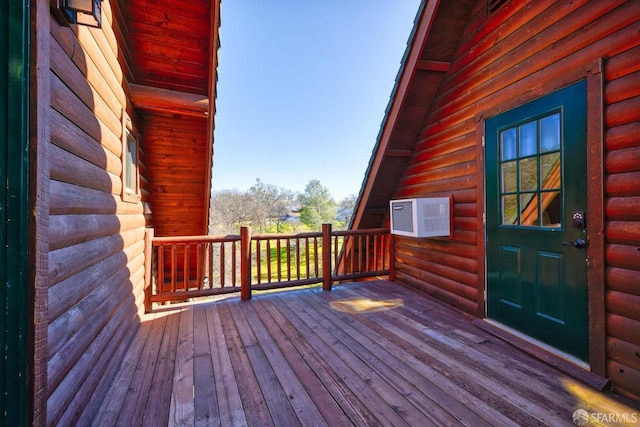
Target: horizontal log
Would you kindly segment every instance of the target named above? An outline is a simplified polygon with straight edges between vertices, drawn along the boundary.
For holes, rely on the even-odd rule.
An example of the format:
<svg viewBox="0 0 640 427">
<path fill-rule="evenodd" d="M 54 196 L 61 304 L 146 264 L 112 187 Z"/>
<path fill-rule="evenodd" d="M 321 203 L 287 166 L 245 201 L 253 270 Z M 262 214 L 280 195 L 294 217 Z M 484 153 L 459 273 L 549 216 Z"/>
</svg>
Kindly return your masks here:
<svg viewBox="0 0 640 427">
<path fill-rule="evenodd" d="M 460 203 L 454 202 L 453 209 L 454 218 L 460 217 L 477 218 L 477 210 L 478 206 L 477 203 Z"/>
<path fill-rule="evenodd" d="M 607 244 L 605 247 L 605 257 L 608 266 L 636 270 L 640 270 L 640 253 L 639 246 L 634 246 L 615 244 Z"/>
<path fill-rule="evenodd" d="M 73 245 L 101 237 L 104 237 L 137 228 L 142 228 L 145 224 L 145 220 L 143 215 L 137 215 L 90 214 L 86 215 L 50 215 L 50 228 L 49 249 L 54 250 Z"/>
<path fill-rule="evenodd" d="M 143 214 L 143 208 L 141 203 L 128 203 L 122 202 L 120 194 L 112 194 L 84 187 L 55 180 L 50 180 L 50 187 L 51 198 L 50 207 L 50 214 L 54 215 L 61 214 L 111 214 L 115 213 L 138 214 Z"/>
<path fill-rule="evenodd" d="M 636 246 L 640 249 L 640 221 L 607 221 L 605 231 L 605 236 L 608 243 L 622 244 L 632 246 Z"/>
<path fill-rule="evenodd" d="M 50 114 L 51 142 L 59 147 L 76 155 L 120 177 L 122 165 L 122 161 L 120 157 L 122 150 L 122 144 L 121 140 L 111 133 L 105 134 L 100 142 L 89 136 L 75 124 L 54 109 L 50 109 Z"/>
<path fill-rule="evenodd" d="M 403 263 L 407 265 L 415 265 L 416 261 L 422 259 L 426 259 L 433 263 L 473 274 L 477 273 L 477 261 L 474 259 L 465 258 L 453 255 L 442 254 L 438 252 L 422 251 L 416 251 L 411 253 L 407 253 L 400 249 L 396 246 L 395 252 L 396 256 L 395 257 L 396 263 Z"/>
<path fill-rule="evenodd" d="M 119 311 L 110 325 L 115 329 L 107 328 L 101 331 L 96 341 L 88 351 L 98 354 L 97 359 L 90 360 L 90 368 L 79 387 L 77 388 L 73 398 L 66 407 L 57 425 L 86 425 L 92 423 L 102 402 L 100 398 L 104 397 L 110 386 L 110 382 L 115 376 L 138 328 L 138 324 L 131 321 L 131 310 L 127 305 Z"/>
<path fill-rule="evenodd" d="M 606 296 L 606 304 L 608 313 L 619 315 L 633 320 L 640 321 L 640 296 L 623 293 L 615 291 L 607 291 Z"/>
<path fill-rule="evenodd" d="M 607 151 L 611 151 L 640 146 L 640 139 L 635 136 L 640 134 L 640 121 L 635 122 L 607 129 L 605 135 L 605 148 Z"/>
<path fill-rule="evenodd" d="M 119 139 L 121 131 L 115 132 L 102 125 L 95 115 L 93 111 L 88 107 L 59 79 L 54 74 L 51 80 L 51 100 L 52 107 L 69 120 L 78 126 L 95 140 L 100 142 L 103 130 L 112 134 Z"/>
<path fill-rule="evenodd" d="M 629 392 L 633 393 L 635 395 L 635 399 L 638 400 L 638 396 L 640 396 L 640 370 L 635 369 L 614 361 L 609 361 L 607 364 L 607 372 L 613 383 L 613 390 L 616 392 L 618 387 L 623 388 Z M 637 418 L 638 413 L 635 413 Z"/>
<path fill-rule="evenodd" d="M 560 10 L 556 7 L 550 8 L 554 13 L 552 28 L 547 23 L 536 21 L 545 35 L 536 37 L 534 28 L 529 25 L 526 32 L 520 32 L 519 37 L 525 36 L 526 43 L 513 45 L 510 39 L 503 40 L 500 45 L 457 74 L 447 79 L 448 89 L 433 104 L 431 114 L 423 133 L 434 134 L 448 128 L 477 111 L 485 111 L 497 105 L 514 106 L 523 102 L 518 96 L 529 97 L 545 93 L 545 83 L 557 79 L 565 79 L 567 84 L 576 81 L 576 64 L 584 64 L 605 55 L 613 55 L 612 45 L 624 50 L 621 46 L 637 43 L 637 32 L 631 23 L 635 21 L 631 14 L 638 14 L 638 6 L 628 3 L 616 8 L 617 3 L 589 2 L 581 9 L 581 13 L 568 15 L 565 19 L 557 20 L 555 13 Z M 571 37 L 579 31 L 582 37 Z M 586 25 L 596 21 L 599 25 Z M 619 31 L 625 25 L 629 26 Z"/>
<path fill-rule="evenodd" d="M 606 319 L 607 332 L 609 336 L 621 339 L 635 345 L 640 345 L 640 321 L 635 320 L 614 314 L 607 314 Z"/>
<path fill-rule="evenodd" d="M 51 75 L 52 103 L 56 109 L 75 123 L 88 128 L 93 132 L 95 132 L 97 125 L 119 137 L 122 131 L 121 114 L 121 110 L 114 112 L 96 92 L 91 87 L 89 96 L 76 93 L 63 82 L 59 77 L 52 73 Z M 85 121 L 79 121 L 75 119 L 80 117 L 84 117 Z M 95 137 L 94 133 L 89 133 Z M 100 141 L 99 134 L 97 140 Z"/>
<path fill-rule="evenodd" d="M 131 246 L 136 245 L 142 245 L 139 252 L 143 251 L 144 244 L 143 240 L 144 236 L 144 229 L 135 229 L 119 234 L 92 240 L 76 245 L 55 250 L 50 252 L 49 269 L 50 280 L 52 285 L 80 272 L 94 264 L 102 261 L 110 256 Z"/>
<path fill-rule="evenodd" d="M 640 196 L 640 170 L 636 171 L 623 173 L 608 174 L 605 178 L 605 192 L 608 197 Z"/>
<path fill-rule="evenodd" d="M 606 127 L 612 127 L 619 126 L 639 121 L 640 119 L 640 95 L 617 103 L 606 106 L 605 109 L 604 119 Z"/>
<path fill-rule="evenodd" d="M 116 93 L 122 93 L 121 87 L 111 88 L 91 60 L 85 60 L 82 65 L 86 66 L 86 70 L 81 70 L 66 53 L 53 37 L 51 40 L 51 68 L 54 73 L 59 76 L 84 103 L 90 107 L 96 105 L 96 101 L 99 99 L 102 105 L 100 109 L 105 108 L 111 111 L 116 118 L 120 116 L 121 109 L 126 106 L 126 101 L 123 96 L 117 98 Z"/>
<path fill-rule="evenodd" d="M 105 302 L 103 301 L 110 298 L 119 299 L 124 299 L 133 292 L 130 285 L 124 286 L 125 284 L 133 282 L 133 278 L 138 276 L 143 270 L 144 258 L 142 254 L 139 254 L 134 261 L 128 264 L 133 270 L 123 268 L 105 280 L 101 286 L 97 286 L 83 298 L 78 300 L 71 310 L 66 311 L 55 319 L 51 320 L 48 327 L 48 333 L 47 348 L 48 354 L 52 355 L 59 351 L 69 340 L 73 336 L 86 326 L 87 320 L 99 312 L 99 307 Z"/>
<path fill-rule="evenodd" d="M 477 218 L 469 216 L 465 217 L 455 216 L 454 219 L 454 230 L 458 230 L 471 231 L 476 232 L 478 224 Z"/>
<path fill-rule="evenodd" d="M 405 256 L 399 255 L 395 258 L 397 262 L 411 267 L 412 268 L 428 272 L 462 284 L 472 288 L 478 288 L 478 275 L 475 273 L 467 271 L 447 265 L 443 265 L 424 258 L 409 258 Z"/>
<path fill-rule="evenodd" d="M 120 177 L 112 174 L 97 166 L 51 143 L 49 151 L 50 167 L 50 177 L 56 180 L 74 184 L 100 191 L 116 194 L 121 192 L 122 181 Z"/>
<path fill-rule="evenodd" d="M 455 190 L 470 189 L 475 189 L 477 185 L 477 178 L 475 174 L 471 174 L 469 175 L 433 181 L 425 181 L 415 180 L 415 183 L 411 185 L 407 185 L 403 187 L 399 186 L 397 190 L 398 198 L 406 198 L 414 194 L 435 194 L 442 193 L 449 194 Z"/>
<path fill-rule="evenodd" d="M 640 197 L 633 196 L 635 197 L 613 197 L 605 200 L 605 215 L 608 220 L 638 220 L 640 217 Z"/>
<path fill-rule="evenodd" d="M 443 302 L 456 309 L 474 316 L 477 311 L 477 302 L 469 300 L 453 293 L 448 292 L 442 289 L 425 282 L 424 282 L 401 271 L 396 271 L 396 279 L 402 284 L 431 296 L 438 300 Z"/>
<path fill-rule="evenodd" d="M 619 78 L 640 70 L 640 61 L 637 60 L 640 56 L 640 46 L 632 48 L 613 56 L 609 57 L 605 63 L 604 70 L 606 81 L 612 81 Z"/>
<path fill-rule="evenodd" d="M 640 271 L 628 269 L 612 267 L 608 267 L 605 272 L 605 276 L 607 284 L 607 288 L 613 290 L 633 295 L 640 296 Z"/>
<path fill-rule="evenodd" d="M 631 343 L 614 337 L 607 337 L 606 346 L 608 358 L 612 360 L 635 369 L 640 370 L 640 345 Z"/>
<path fill-rule="evenodd" d="M 605 156 L 605 168 L 606 172 L 611 174 L 616 173 L 620 173 L 636 171 L 640 170 L 640 146 L 639 146 L 607 152 Z"/>
<path fill-rule="evenodd" d="M 120 271 L 125 269 L 128 261 L 134 255 L 127 253 L 131 251 L 123 251 L 113 254 L 104 260 L 85 269 L 79 273 L 68 278 L 50 287 L 48 293 L 48 310 L 49 322 L 52 322 L 97 288 L 101 286 L 115 274 Z"/>
<path fill-rule="evenodd" d="M 635 97 L 640 95 L 640 85 L 638 85 L 638 81 L 640 81 L 640 71 L 636 71 L 636 72 L 623 76 L 609 82 L 605 85 L 604 98 L 605 104 L 611 104 Z"/>
<path fill-rule="evenodd" d="M 200 95 L 169 90 L 134 84 L 129 85 L 131 101 L 134 107 L 145 110 L 157 111 L 165 113 L 173 113 L 205 118 L 208 116 L 209 106 L 209 101 L 207 97 Z"/>
<path fill-rule="evenodd" d="M 511 4 L 513 14 L 509 25 L 503 25 L 497 33 L 494 25 L 486 25 L 486 13 L 477 13 L 477 29 L 461 42 L 460 51 L 473 51 L 475 55 L 468 55 L 453 63 L 450 72 L 458 74 L 473 65 L 477 69 L 484 68 L 491 64 L 489 50 L 498 50 L 501 55 L 527 41 L 533 33 L 537 33 L 547 28 L 549 22 L 555 22 L 565 17 L 583 4 L 584 0 L 567 4 L 559 5 L 550 0 L 541 0 L 533 4 L 527 4 L 527 14 L 520 11 L 526 4 Z M 525 25 L 529 25 L 529 31 L 525 32 L 516 30 Z M 506 38 L 510 43 L 503 43 Z M 470 75 L 466 71 L 463 75 Z"/>
<path fill-rule="evenodd" d="M 122 53 L 122 45 L 115 45 L 108 42 L 106 35 L 113 30 L 111 27 L 97 31 L 89 27 L 83 26 L 79 26 L 75 28 L 77 37 L 83 48 L 83 55 L 89 57 L 102 77 L 105 79 L 106 83 L 115 93 L 114 95 L 120 100 L 121 105 L 126 105 L 126 99 L 123 86 L 133 79 L 126 79 L 125 74 L 128 64 L 123 64 L 120 60 Z M 91 78 L 91 70 L 88 71 L 89 78 Z"/>
<path fill-rule="evenodd" d="M 475 181 L 476 165 L 476 161 L 474 160 L 453 165 L 431 170 L 422 171 L 419 173 L 403 177 L 399 182 L 398 187 L 407 187 L 425 182 L 438 181 L 447 181 L 455 178 L 471 176 Z"/>
<path fill-rule="evenodd" d="M 47 414 L 48 421 L 53 425 L 57 425 L 59 420 L 79 394 L 78 387 L 89 389 L 80 398 L 89 398 L 89 391 L 93 391 L 102 377 L 103 366 L 100 361 L 109 361 L 117 353 L 119 344 L 118 335 L 113 331 L 127 329 L 135 331 L 138 325 L 131 322 L 136 309 L 132 304 L 123 304 L 121 299 L 108 298 L 102 308 L 102 316 L 94 316 L 95 321 L 86 323 L 87 327 L 83 331 L 83 336 L 77 339 L 92 335 L 93 339 L 83 339 L 82 343 L 88 343 L 80 359 L 74 363 L 60 363 L 61 369 L 67 368 L 64 377 L 56 389 L 48 384 L 51 393 L 47 401 L 49 410 Z M 80 406 L 71 408 L 72 411 L 82 412 Z M 75 343 L 71 342 L 69 346 L 70 353 Z M 60 351 L 56 355 L 65 355 L 64 351 Z"/>
<path fill-rule="evenodd" d="M 473 260 L 477 259 L 477 246 L 449 240 L 450 239 L 417 239 L 394 235 L 396 244 L 395 247 L 397 252 L 404 252 L 416 257 L 422 257 L 429 256 L 429 250 L 444 256 L 451 255 Z"/>
<path fill-rule="evenodd" d="M 427 171 L 431 171 L 476 160 L 477 156 L 477 147 L 474 145 L 469 147 L 462 147 L 458 146 L 458 150 L 445 154 L 439 154 L 434 157 L 425 157 L 422 151 L 420 154 L 421 160 L 416 162 L 416 158 L 406 169 L 406 175 L 418 175 Z"/>
</svg>

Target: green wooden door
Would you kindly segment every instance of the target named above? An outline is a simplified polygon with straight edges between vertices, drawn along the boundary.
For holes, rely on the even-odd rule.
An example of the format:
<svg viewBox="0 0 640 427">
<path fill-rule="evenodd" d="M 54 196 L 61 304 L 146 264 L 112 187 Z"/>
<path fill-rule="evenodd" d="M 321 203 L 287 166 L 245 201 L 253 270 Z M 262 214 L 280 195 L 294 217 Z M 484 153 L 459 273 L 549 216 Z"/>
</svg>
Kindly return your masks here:
<svg viewBox="0 0 640 427">
<path fill-rule="evenodd" d="M 487 120 L 485 127 L 487 278 L 487 316 L 580 359 L 588 361 L 587 250 L 580 244 L 587 241 L 586 228 L 574 223 L 574 213 L 579 218 L 583 212 L 587 222 L 586 198 L 586 83 L 582 81 Z"/>
<path fill-rule="evenodd" d="M 0 425 L 15 426 L 26 425 L 28 421 L 27 409 L 28 277 L 27 257 L 28 253 L 28 164 L 29 152 L 28 148 L 29 52 L 29 23 L 28 2 L 21 0 L 0 1 L 0 181 L 0 273 L 2 284 L 0 291 L 0 365 L 3 391 L 0 395 Z"/>
</svg>

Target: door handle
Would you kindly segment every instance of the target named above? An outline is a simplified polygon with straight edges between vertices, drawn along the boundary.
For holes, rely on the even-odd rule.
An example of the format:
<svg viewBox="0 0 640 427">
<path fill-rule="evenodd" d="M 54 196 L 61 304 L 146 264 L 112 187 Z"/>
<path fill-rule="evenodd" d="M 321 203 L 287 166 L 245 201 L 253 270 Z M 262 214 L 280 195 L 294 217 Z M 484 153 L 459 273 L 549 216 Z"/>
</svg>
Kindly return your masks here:
<svg viewBox="0 0 640 427">
<path fill-rule="evenodd" d="M 586 247 L 587 245 L 587 241 L 583 239 L 577 239 L 573 241 L 568 242 L 566 241 L 561 242 L 562 246 L 572 246 L 578 249 L 582 249 Z"/>
</svg>

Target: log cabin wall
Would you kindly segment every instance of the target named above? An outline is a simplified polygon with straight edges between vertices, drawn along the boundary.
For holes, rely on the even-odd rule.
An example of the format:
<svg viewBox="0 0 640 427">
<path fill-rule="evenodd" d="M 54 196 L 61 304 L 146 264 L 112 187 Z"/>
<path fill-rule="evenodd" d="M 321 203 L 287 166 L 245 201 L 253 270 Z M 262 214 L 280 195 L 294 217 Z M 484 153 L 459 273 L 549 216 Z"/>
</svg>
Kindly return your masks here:
<svg viewBox="0 0 640 427">
<path fill-rule="evenodd" d="M 49 39 L 50 63 L 50 105 L 47 112 L 50 129 L 50 140 L 47 147 L 50 175 L 49 187 L 48 286 L 46 314 L 47 324 L 45 355 L 46 388 L 44 392 L 47 408 L 35 410 L 46 414 L 46 425 L 66 425 L 85 424 L 92 418 L 139 324 L 138 314 L 143 310 L 144 240 L 146 219 L 143 213 L 143 201 L 148 198 L 146 177 L 141 178 L 142 200 L 122 201 L 122 110 L 130 116 L 135 128 L 138 123 L 127 96 L 129 75 L 122 54 L 123 47 L 119 40 L 116 14 L 109 1 L 103 1 L 102 29 L 73 25 L 69 27 L 61 26 L 51 14 Z"/>
<path fill-rule="evenodd" d="M 149 171 L 151 206 L 154 213 L 154 232 L 156 236 L 202 235 L 207 227 L 204 216 L 198 213 L 204 211 L 207 187 L 203 178 L 207 176 L 207 147 L 201 142 L 207 140 L 207 117 L 192 117 L 179 114 L 151 114 L 144 112 L 141 115 L 141 130 L 145 137 L 143 142 Z"/>
<path fill-rule="evenodd" d="M 417 288 L 467 313 L 482 316 L 484 283 L 482 210 L 483 206 L 483 173 L 477 160 L 482 150 L 477 128 L 484 111 L 497 111 L 505 105 L 513 106 L 548 92 L 556 82 L 565 79 L 577 70 L 604 58 L 603 76 L 604 190 L 603 212 L 604 238 L 602 250 L 606 307 L 606 376 L 612 379 L 614 389 L 640 400 L 640 288 L 640 100 L 640 1 L 507 1 L 494 13 L 489 14 L 487 0 L 479 0 L 473 10 L 456 53 L 452 58 L 435 58 L 451 64 L 425 118 L 411 156 L 392 198 L 454 196 L 454 234 L 452 239 L 414 239 L 395 236 L 395 274 L 398 281 Z"/>
</svg>

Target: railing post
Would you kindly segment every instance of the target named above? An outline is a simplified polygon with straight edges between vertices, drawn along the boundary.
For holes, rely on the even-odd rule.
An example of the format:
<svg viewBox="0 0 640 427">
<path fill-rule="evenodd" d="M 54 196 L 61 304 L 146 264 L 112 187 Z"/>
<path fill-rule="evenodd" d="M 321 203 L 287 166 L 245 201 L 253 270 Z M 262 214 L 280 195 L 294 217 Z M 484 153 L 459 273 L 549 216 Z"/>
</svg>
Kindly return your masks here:
<svg viewBox="0 0 640 427">
<path fill-rule="evenodd" d="M 241 301 L 247 301 L 251 299 L 251 227 L 241 227 L 240 232 L 241 237 L 240 258 L 241 291 Z"/>
<path fill-rule="evenodd" d="M 144 266 L 144 307 L 145 313 L 151 312 L 152 308 L 151 298 L 152 294 L 152 285 L 151 281 L 153 276 L 151 271 L 152 267 L 153 245 L 154 229 L 150 227 L 145 230 Z"/>
<path fill-rule="evenodd" d="M 332 243 L 331 238 L 332 228 L 331 224 L 322 224 L 322 260 L 323 282 L 323 291 L 331 291 L 332 287 L 332 272 L 331 251 Z"/>
<path fill-rule="evenodd" d="M 389 278 L 390 281 L 395 281 L 395 242 L 393 234 L 389 233 L 387 237 L 389 239 L 388 248 L 389 258 L 388 262 Z"/>
</svg>

